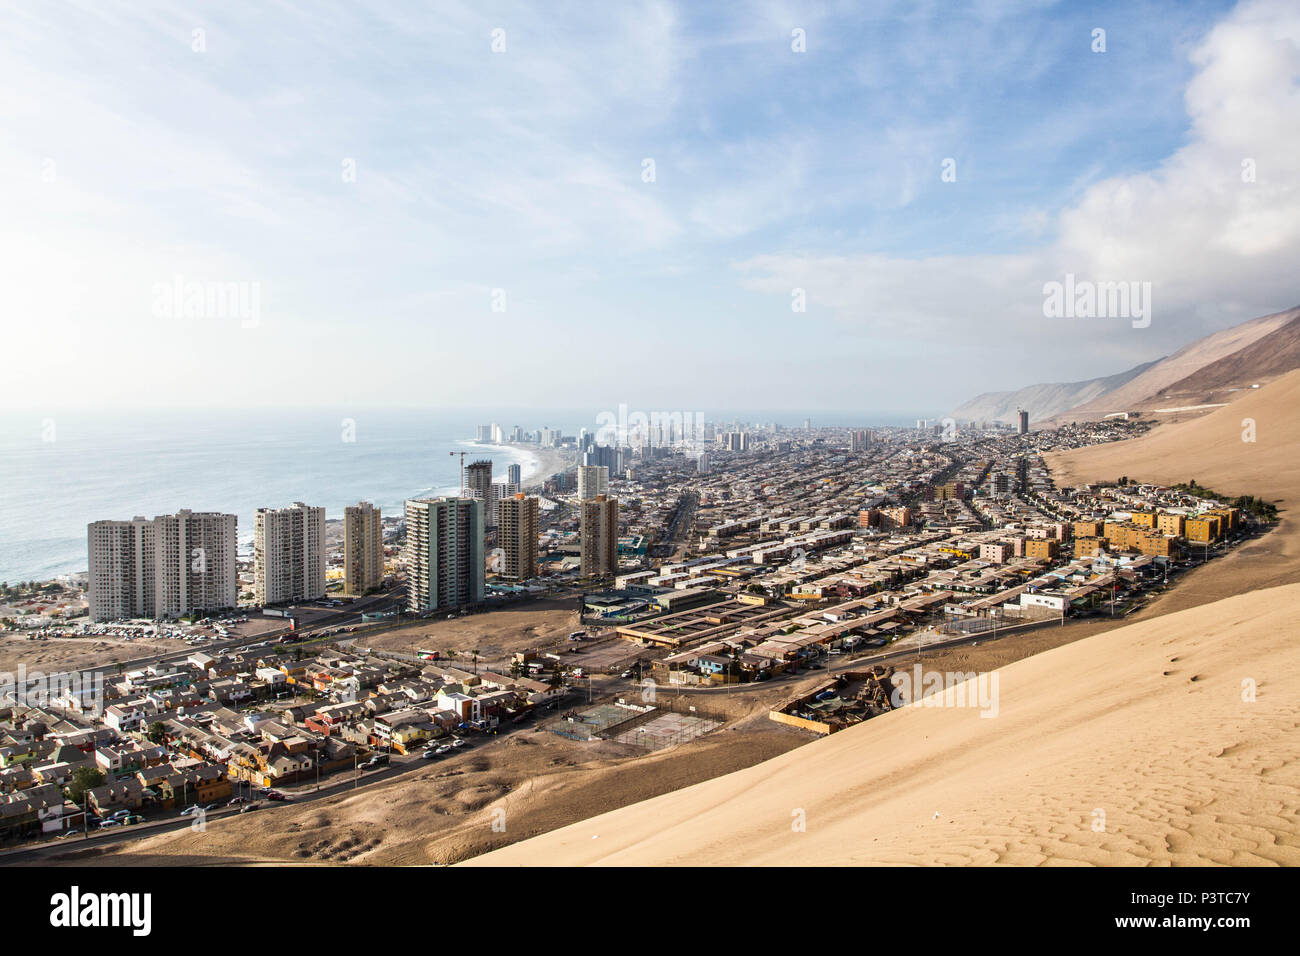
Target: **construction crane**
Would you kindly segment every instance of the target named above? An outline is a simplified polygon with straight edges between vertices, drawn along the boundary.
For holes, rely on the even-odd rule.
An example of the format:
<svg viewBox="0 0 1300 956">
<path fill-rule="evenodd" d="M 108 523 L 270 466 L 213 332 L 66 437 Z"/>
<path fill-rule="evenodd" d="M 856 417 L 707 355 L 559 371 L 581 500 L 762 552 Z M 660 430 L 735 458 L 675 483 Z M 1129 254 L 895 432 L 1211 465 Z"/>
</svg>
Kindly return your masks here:
<svg viewBox="0 0 1300 956">
<path fill-rule="evenodd" d="M 459 452 L 453 451 L 448 453 L 453 456 L 460 455 L 460 484 L 457 492 L 458 496 L 463 495 L 465 486 L 464 477 L 464 458 L 470 452 L 462 451 Z"/>
</svg>

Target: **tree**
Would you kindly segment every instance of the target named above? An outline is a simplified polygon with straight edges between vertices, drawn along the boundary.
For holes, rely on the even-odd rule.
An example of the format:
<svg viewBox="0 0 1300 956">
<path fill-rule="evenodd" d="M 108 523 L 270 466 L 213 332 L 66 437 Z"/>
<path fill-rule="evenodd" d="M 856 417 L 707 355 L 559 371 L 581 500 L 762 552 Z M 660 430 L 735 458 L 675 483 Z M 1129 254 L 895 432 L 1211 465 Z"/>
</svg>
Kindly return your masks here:
<svg viewBox="0 0 1300 956">
<path fill-rule="evenodd" d="M 73 803 L 80 803 L 85 793 L 103 785 L 105 781 L 105 777 L 103 773 L 92 767 L 81 767 L 74 771 L 72 782 L 68 789 L 68 794 Z"/>
<path fill-rule="evenodd" d="M 154 744 L 161 744 L 165 736 L 165 728 L 162 722 L 158 721 L 154 721 L 148 726 L 146 734 L 147 738 Z"/>
</svg>

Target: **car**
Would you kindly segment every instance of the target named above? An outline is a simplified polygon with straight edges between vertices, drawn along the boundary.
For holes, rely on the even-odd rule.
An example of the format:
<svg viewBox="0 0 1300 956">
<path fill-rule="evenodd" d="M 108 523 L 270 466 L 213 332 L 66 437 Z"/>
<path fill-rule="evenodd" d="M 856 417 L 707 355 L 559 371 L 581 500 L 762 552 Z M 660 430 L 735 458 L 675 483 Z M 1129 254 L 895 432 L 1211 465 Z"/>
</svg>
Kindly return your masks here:
<svg viewBox="0 0 1300 956">
<path fill-rule="evenodd" d="M 434 752 L 438 755 L 442 755 L 451 752 L 453 746 L 449 744 L 445 744 L 438 746 Z"/>
<path fill-rule="evenodd" d="M 421 754 L 421 759 L 427 760 L 436 758 L 439 754 L 437 749 L 427 749 Z"/>
<path fill-rule="evenodd" d="M 180 811 L 179 816 L 186 817 L 191 815 L 202 808 L 197 805 L 191 805 Z"/>
<path fill-rule="evenodd" d="M 289 802 L 290 798 L 286 795 L 277 791 L 272 791 L 266 795 L 268 800 L 280 802 Z"/>
<path fill-rule="evenodd" d="M 122 822 L 118 819 L 107 819 L 99 822 L 98 829 L 106 829 L 112 827 L 119 826 Z"/>
<path fill-rule="evenodd" d="M 145 822 L 145 818 L 143 816 L 136 814 L 132 814 L 122 819 L 122 825 L 133 825 Z"/>
<path fill-rule="evenodd" d="M 469 742 L 461 738 L 457 738 L 452 741 L 451 746 L 454 748 L 459 748 L 469 746 Z"/>
<path fill-rule="evenodd" d="M 632 669 L 626 669 L 620 674 L 620 678 L 624 679 L 628 679 L 634 677 L 634 673 Z"/>
<path fill-rule="evenodd" d="M 109 818 L 111 820 L 121 820 L 131 815 L 131 811 L 127 810 L 120 810 L 113 813 Z"/>
<path fill-rule="evenodd" d="M 249 803 L 241 808 L 239 812 L 241 814 L 258 810 L 260 807 L 260 803 Z"/>
<path fill-rule="evenodd" d="M 227 806 L 233 806 L 250 803 L 249 798 L 237 796 L 228 801 Z"/>
</svg>

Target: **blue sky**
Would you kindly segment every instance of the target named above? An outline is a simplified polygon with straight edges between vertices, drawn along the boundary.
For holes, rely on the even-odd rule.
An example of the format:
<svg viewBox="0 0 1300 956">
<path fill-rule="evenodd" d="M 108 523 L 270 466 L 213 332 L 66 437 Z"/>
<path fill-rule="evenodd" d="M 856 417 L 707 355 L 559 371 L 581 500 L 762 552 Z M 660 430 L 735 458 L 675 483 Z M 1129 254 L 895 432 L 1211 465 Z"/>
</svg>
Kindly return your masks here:
<svg viewBox="0 0 1300 956">
<path fill-rule="evenodd" d="M 1166 353 L 1204 332 L 1297 304 L 1300 30 L 1292 3 L 729 4 L 289 3 L 9 3 L 0 15 L 0 191 L 4 330 L 20 359 L 0 388 L 5 405 L 415 405 L 912 410 L 939 414 L 975 392 L 1112 373 Z M 1125 321 L 1053 322 L 1042 317 L 1042 284 L 1064 274 L 1154 282 L 1157 302 L 1149 329 Z M 183 282 L 257 285 L 257 320 L 158 313 L 157 288 Z M 1255 182 L 1239 182 L 1243 156 L 1259 164 Z M 792 289 L 804 289 L 807 311 L 792 312 Z M 1106 52 L 1091 50 L 1095 27 L 1106 30 Z M 944 160 L 955 160 L 956 181 L 941 180 Z M 804 31 L 806 51 L 792 50 L 792 30 Z"/>
</svg>

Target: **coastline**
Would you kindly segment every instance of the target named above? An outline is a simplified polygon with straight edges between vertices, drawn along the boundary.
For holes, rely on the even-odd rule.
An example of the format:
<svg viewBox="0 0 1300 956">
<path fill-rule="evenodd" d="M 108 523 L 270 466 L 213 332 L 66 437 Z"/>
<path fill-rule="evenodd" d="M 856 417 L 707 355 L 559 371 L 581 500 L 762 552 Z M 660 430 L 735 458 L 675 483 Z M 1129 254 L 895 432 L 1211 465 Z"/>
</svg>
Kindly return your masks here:
<svg viewBox="0 0 1300 956">
<path fill-rule="evenodd" d="M 575 459 L 563 449 L 536 447 L 524 445 L 482 443 L 468 438 L 457 443 L 484 451 L 485 457 L 492 458 L 492 452 L 498 452 L 509 459 L 522 458 L 521 462 L 507 461 L 507 464 L 521 463 L 521 490 L 529 490 L 540 487 L 551 476 L 572 466 Z M 494 462 L 493 476 L 494 480 L 504 473 L 504 468 L 499 473 Z"/>
</svg>

